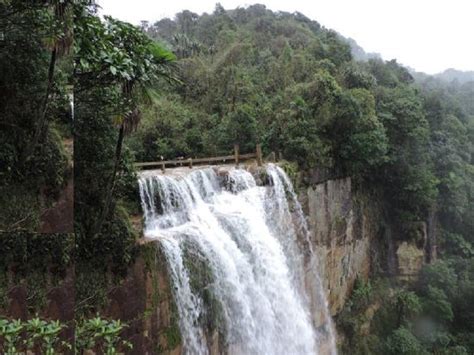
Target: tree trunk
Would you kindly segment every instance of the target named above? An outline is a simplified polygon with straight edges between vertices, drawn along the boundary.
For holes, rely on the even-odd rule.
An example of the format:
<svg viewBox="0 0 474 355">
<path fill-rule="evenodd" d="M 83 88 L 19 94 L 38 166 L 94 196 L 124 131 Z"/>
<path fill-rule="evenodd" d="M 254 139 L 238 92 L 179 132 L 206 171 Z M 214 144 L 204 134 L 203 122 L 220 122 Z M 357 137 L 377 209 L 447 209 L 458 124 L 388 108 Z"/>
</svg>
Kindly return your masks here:
<svg viewBox="0 0 474 355">
<path fill-rule="evenodd" d="M 437 204 L 435 203 L 429 210 L 428 214 L 427 223 L 427 240 L 425 253 L 426 257 L 426 262 L 431 263 L 435 261 L 437 257 Z"/>
<path fill-rule="evenodd" d="M 20 166 L 24 166 L 24 165 L 30 158 L 34 153 L 35 149 L 38 144 L 40 139 L 44 132 L 44 128 L 46 123 L 46 116 L 48 108 L 49 98 L 53 85 L 54 81 L 54 73 L 57 56 L 57 50 L 58 49 L 54 48 L 51 53 L 50 62 L 48 72 L 48 82 L 45 94 L 38 121 L 37 121 L 33 138 L 30 144 L 26 146 L 23 152 Z"/>
<path fill-rule="evenodd" d="M 123 143 L 124 135 L 124 123 L 122 123 L 120 127 L 118 139 L 116 145 L 115 153 L 114 166 L 113 171 L 106 188 L 106 193 L 105 202 L 103 206 L 102 211 L 98 219 L 94 224 L 93 228 L 91 232 L 91 237 L 99 233 L 106 219 L 110 213 L 112 202 L 112 200 L 116 182 L 116 178 L 119 168 L 121 160 L 121 155 Z"/>
</svg>

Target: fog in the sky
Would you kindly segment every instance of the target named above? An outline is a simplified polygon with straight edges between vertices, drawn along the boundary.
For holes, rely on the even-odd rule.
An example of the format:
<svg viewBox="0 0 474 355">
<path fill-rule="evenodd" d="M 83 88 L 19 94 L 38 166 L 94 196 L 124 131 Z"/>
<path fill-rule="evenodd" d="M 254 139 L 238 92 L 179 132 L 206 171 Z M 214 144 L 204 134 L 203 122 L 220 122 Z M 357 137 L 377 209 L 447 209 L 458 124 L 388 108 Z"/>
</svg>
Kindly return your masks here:
<svg viewBox="0 0 474 355">
<path fill-rule="evenodd" d="M 268 9 L 291 12 L 298 11 L 328 28 L 334 29 L 344 36 L 353 38 L 368 52 L 378 52 L 387 60 L 396 58 L 398 62 L 424 72 L 432 74 L 451 68 L 462 70 L 474 70 L 474 47 L 473 43 L 474 27 L 474 0 L 257 0 L 253 2 L 246 0 L 168 0 L 97 0 L 102 7 L 101 12 L 138 25 L 142 19 L 153 22 L 164 17 L 173 17 L 178 12 L 187 9 L 200 14 L 204 12 L 211 13 L 214 9 L 216 2 L 220 2 L 226 10 L 258 3 L 265 4 Z"/>
</svg>

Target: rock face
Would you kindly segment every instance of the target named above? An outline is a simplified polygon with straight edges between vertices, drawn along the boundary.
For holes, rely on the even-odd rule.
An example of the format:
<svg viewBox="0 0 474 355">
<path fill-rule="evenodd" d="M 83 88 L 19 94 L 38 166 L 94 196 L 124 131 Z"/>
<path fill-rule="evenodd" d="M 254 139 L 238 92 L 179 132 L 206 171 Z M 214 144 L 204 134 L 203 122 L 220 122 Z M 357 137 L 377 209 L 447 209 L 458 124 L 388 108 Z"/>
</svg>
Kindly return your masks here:
<svg viewBox="0 0 474 355">
<path fill-rule="evenodd" d="M 300 197 L 306 210 L 312 234 L 312 242 L 316 253 L 318 254 L 322 278 L 327 294 L 331 315 L 337 314 L 342 308 L 350 295 L 357 278 L 367 279 L 371 270 L 373 241 L 379 233 L 378 224 L 379 214 L 376 209 L 353 192 L 350 178 L 330 180 L 315 185 L 306 189 L 305 194 L 300 193 Z"/>
<path fill-rule="evenodd" d="M 403 240 L 398 246 L 396 251 L 398 268 L 398 278 L 403 281 L 410 281 L 417 276 L 422 267 L 424 263 L 424 250 L 417 247 L 414 243 L 409 243 Z"/>
<path fill-rule="evenodd" d="M 411 222 L 413 223 L 408 223 L 401 228 L 396 246 L 396 251 L 397 277 L 401 282 L 409 282 L 415 280 L 425 262 L 429 259 L 434 260 L 435 258 L 435 254 L 430 253 L 428 239 L 427 224 L 424 222 Z"/>
<path fill-rule="evenodd" d="M 123 334 L 124 338 L 133 344 L 133 354 L 163 354 L 172 355 L 181 353 L 181 342 L 177 320 L 177 316 L 170 288 L 164 257 L 154 243 L 148 243 L 145 245 L 141 245 L 138 257 L 128 271 L 127 277 L 108 294 L 109 305 L 104 311 L 105 315 L 114 319 L 120 319 L 129 325 Z"/>
<path fill-rule="evenodd" d="M 354 191 L 350 178 L 341 178 L 316 183 L 300 192 L 300 199 L 307 215 L 312 233 L 312 241 L 314 249 L 318 253 L 322 280 L 326 289 L 331 314 L 335 315 L 342 309 L 352 290 L 357 277 L 366 281 L 375 268 L 404 282 L 413 281 L 430 255 L 433 260 L 436 256 L 430 249 L 436 248 L 429 244 L 427 223 L 421 221 L 408 223 L 397 227 L 386 222 L 376 202 L 363 193 Z"/>
</svg>

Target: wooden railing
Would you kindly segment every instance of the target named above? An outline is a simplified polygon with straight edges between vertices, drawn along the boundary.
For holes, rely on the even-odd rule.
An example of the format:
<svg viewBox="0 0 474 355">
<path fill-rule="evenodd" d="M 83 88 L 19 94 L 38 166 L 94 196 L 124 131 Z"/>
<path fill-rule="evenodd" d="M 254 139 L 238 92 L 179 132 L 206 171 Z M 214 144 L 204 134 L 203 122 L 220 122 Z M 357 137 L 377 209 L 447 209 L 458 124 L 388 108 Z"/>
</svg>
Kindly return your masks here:
<svg viewBox="0 0 474 355">
<path fill-rule="evenodd" d="M 235 163 L 237 166 L 240 162 L 252 159 L 256 159 L 258 165 L 261 166 L 263 163 L 261 145 L 257 143 L 255 153 L 240 154 L 239 145 L 234 145 L 234 155 L 219 156 L 215 157 L 178 159 L 172 160 L 165 160 L 150 162 L 140 162 L 134 164 L 136 168 L 140 169 L 157 167 L 162 169 L 163 173 L 167 167 L 179 167 L 186 166 L 191 168 L 195 165 L 206 164 L 211 165 Z M 272 154 L 272 158 L 276 155 Z"/>
</svg>

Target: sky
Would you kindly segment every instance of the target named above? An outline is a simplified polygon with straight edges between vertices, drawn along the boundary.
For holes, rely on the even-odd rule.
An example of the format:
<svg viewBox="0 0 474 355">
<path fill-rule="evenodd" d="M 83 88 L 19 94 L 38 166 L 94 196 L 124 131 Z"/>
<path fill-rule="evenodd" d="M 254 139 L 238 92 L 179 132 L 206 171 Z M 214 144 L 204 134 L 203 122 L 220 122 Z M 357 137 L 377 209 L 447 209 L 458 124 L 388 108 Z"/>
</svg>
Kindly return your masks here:
<svg viewBox="0 0 474 355">
<path fill-rule="evenodd" d="M 167 0 L 95 0 L 102 7 L 101 14 L 109 15 L 138 25 L 142 19 L 153 22 L 165 17 L 173 18 L 175 14 L 185 9 L 201 14 L 205 12 L 212 13 L 216 3 L 220 2 L 225 9 L 233 9 L 237 7 L 244 7 L 256 3 L 264 4 L 268 9 L 292 12 L 297 11 L 326 27 L 335 30 L 344 36 L 354 38 L 366 52 L 379 52 L 385 60 L 397 59 L 399 63 L 429 74 L 441 72 L 449 68 L 461 70 L 474 70 L 474 0 L 257 0 L 253 2 L 245 0 Z"/>
</svg>

